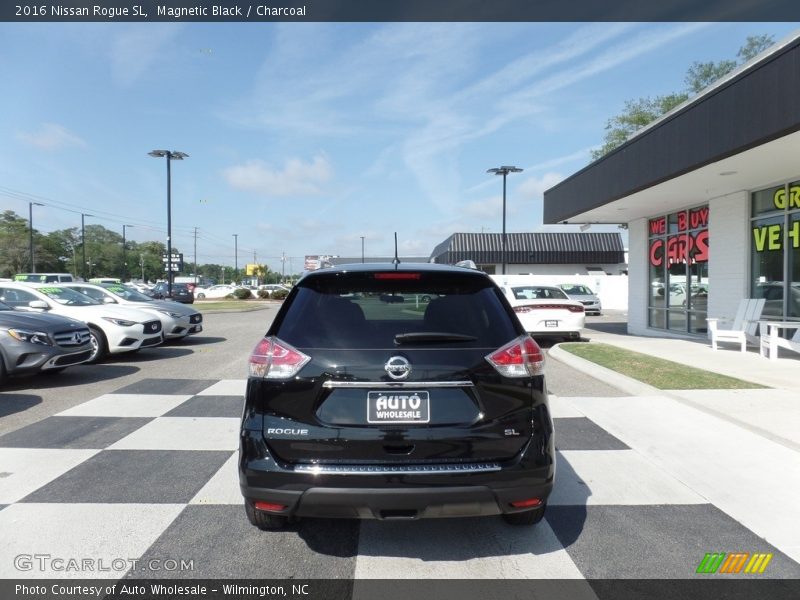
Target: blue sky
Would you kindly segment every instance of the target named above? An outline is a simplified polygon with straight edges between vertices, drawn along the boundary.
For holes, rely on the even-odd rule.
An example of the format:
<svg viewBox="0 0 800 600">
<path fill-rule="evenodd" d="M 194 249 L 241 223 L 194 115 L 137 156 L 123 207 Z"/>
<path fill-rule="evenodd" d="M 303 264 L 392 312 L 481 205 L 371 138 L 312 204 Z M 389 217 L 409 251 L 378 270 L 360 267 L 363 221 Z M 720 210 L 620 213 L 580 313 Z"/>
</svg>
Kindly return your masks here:
<svg viewBox="0 0 800 600">
<path fill-rule="evenodd" d="M 454 232 L 501 232 L 502 179 L 485 174 L 488 168 L 510 164 L 526 170 L 508 178 L 508 231 L 536 231 L 542 229 L 542 192 L 590 162 L 589 151 L 602 143 L 606 119 L 622 110 L 625 100 L 683 90 L 685 70 L 695 60 L 733 59 L 747 35 L 769 33 L 778 41 L 798 27 L 788 23 L 580 24 L 514 23 L 488 24 L 185 23 L 0 24 L 0 35 L 0 207 L 27 217 L 29 199 L 48 204 L 34 209 L 34 227 L 43 232 L 80 225 L 80 215 L 58 207 L 94 214 L 86 220 L 121 232 L 123 222 L 132 225 L 128 239 L 166 241 L 166 162 L 146 155 L 152 149 L 180 150 L 191 156 L 172 165 L 173 243 L 189 256 L 194 226 L 199 228 L 197 261 L 234 265 L 234 234 L 238 234 L 240 267 L 254 256 L 277 271 L 284 252 L 297 272 L 305 254 L 360 256 L 363 235 L 368 255 L 391 255 L 397 230 L 401 254 L 428 256 L 435 245 Z"/>
</svg>

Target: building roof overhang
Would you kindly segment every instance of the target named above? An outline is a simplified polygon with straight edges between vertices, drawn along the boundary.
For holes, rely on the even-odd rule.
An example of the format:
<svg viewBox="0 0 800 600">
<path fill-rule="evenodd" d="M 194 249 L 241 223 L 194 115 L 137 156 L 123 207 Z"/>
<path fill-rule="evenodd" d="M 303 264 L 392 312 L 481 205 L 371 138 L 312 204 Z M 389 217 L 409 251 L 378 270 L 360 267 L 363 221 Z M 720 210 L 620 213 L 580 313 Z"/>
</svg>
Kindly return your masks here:
<svg viewBox="0 0 800 600">
<path fill-rule="evenodd" d="M 800 164 L 796 158 L 800 152 L 800 56 L 800 35 L 795 35 L 765 53 L 638 133 L 621 146 L 545 192 L 544 197 L 544 223 L 625 223 L 655 214 L 683 208 L 744 190 L 756 190 L 800 176 Z"/>
</svg>

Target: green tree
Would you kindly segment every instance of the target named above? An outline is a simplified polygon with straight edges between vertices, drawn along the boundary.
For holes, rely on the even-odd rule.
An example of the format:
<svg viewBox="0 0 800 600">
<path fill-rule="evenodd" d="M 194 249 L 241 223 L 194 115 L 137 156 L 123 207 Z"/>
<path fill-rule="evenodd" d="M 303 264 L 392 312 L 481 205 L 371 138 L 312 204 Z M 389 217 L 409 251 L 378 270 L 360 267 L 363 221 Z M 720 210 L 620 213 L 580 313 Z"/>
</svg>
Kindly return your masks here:
<svg viewBox="0 0 800 600">
<path fill-rule="evenodd" d="M 774 37 L 768 34 L 763 34 L 756 36 L 748 36 L 744 45 L 737 51 L 737 56 L 741 64 L 748 61 L 766 49 L 774 44 Z"/>
<path fill-rule="evenodd" d="M 735 69 L 737 65 L 736 61 L 730 60 L 725 60 L 717 62 L 699 62 L 695 61 L 689 68 L 684 80 L 690 93 L 696 94 L 726 75 Z"/>
<path fill-rule="evenodd" d="M 30 258 L 29 253 L 29 247 L 30 233 L 28 219 L 20 218 L 14 211 L 6 210 L 0 213 L 0 276 L 8 278 L 18 273 L 28 271 Z"/>
<path fill-rule="evenodd" d="M 696 61 L 688 68 L 684 81 L 686 85 L 685 91 L 657 97 L 626 101 L 624 109 L 620 114 L 608 119 L 605 129 L 604 143 L 601 147 L 591 152 L 592 159 L 596 160 L 621 145 L 637 131 L 665 114 L 686 100 L 691 96 L 698 93 L 745 62 L 749 60 L 773 44 L 774 40 L 773 36 L 766 34 L 748 37 L 737 53 L 738 62 L 733 60 L 724 60 L 717 62 L 702 62 Z"/>
<path fill-rule="evenodd" d="M 609 119 L 606 125 L 605 142 L 601 148 L 592 151 L 592 159 L 598 159 L 623 143 L 638 130 L 650 123 L 676 106 L 688 99 L 688 94 L 682 93 L 650 98 L 643 98 L 626 101 L 623 112 Z"/>
</svg>

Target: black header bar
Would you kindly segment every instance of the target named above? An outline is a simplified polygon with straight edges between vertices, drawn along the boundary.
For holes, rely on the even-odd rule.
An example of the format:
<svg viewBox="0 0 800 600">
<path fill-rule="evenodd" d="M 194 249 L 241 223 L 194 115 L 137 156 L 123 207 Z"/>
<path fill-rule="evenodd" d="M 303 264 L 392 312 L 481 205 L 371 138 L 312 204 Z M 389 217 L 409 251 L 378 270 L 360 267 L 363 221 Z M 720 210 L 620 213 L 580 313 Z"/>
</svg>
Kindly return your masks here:
<svg viewBox="0 0 800 600">
<path fill-rule="evenodd" d="M 800 21 L 800 3 L 795 0 L 193 0 L 52 0 L 48 1 L 6 0 L 0 4 L 0 22 L 94 22 L 111 21 L 134 22 L 271 22 L 275 21 L 316 22 L 690 22 L 783 22 Z"/>
</svg>

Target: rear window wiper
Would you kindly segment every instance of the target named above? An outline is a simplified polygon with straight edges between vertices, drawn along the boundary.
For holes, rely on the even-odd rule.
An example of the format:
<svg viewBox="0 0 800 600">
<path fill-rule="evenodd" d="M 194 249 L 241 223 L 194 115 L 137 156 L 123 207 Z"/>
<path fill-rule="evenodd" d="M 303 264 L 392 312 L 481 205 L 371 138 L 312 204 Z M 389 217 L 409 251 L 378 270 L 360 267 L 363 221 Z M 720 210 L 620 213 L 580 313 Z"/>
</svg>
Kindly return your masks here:
<svg viewBox="0 0 800 600">
<path fill-rule="evenodd" d="M 414 332 L 412 333 L 404 333 L 395 335 L 395 344 L 422 343 L 457 342 L 465 342 L 474 341 L 478 338 L 474 336 L 454 333 L 438 332 Z"/>
</svg>

